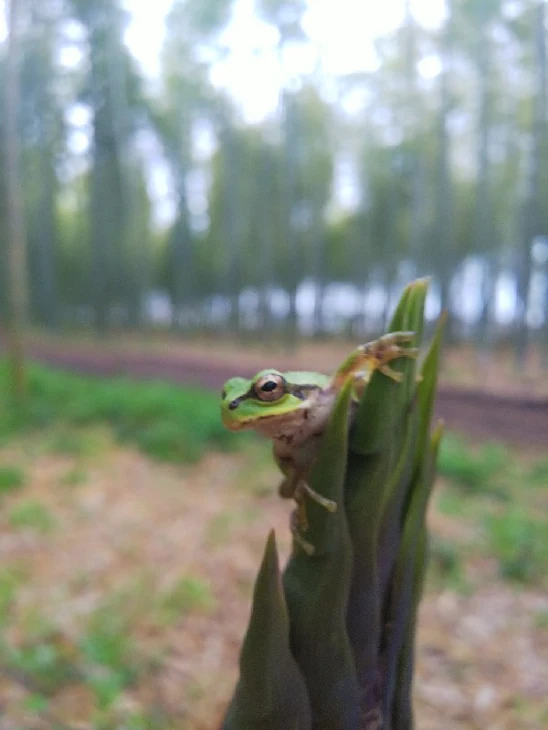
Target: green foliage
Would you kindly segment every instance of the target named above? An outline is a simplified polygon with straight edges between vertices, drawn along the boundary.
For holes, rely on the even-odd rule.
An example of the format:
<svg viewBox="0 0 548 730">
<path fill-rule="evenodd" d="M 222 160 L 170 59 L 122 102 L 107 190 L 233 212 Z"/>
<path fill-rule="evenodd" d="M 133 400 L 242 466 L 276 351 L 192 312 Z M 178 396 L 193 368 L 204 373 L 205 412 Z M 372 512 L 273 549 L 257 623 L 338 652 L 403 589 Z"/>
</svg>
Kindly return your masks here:
<svg viewBox="0 0 548 730">
<path fill-rule="evenodd" d="M 275 730 L 279 728 L 293 728 L 297 730 L 311 730 L 311 719 L 308 695 L 304 679 L 291 652 L 289 618 L 279 570 L 278 556 L 274 534 L 270 533 L 254 590 L 252 611 L 240 657 L 240 678 L 223 724 L 223 730 L 254 730 L 259 727 L 265 730 Z"/>
<path fill-rule="evenodd" d="M 464 591 L 468 587 L 466 583 L 463 571 L 462 557 L 460 553 L 460 546 L 449 540 L 435 536 L 430 543 L 430 568 L 435 581 L 439 581 L 445 588 L 448 587 L 458 591 Z"/>
<path fill-rule="evenodd" d="M 0 466 L 0 495 L 19 490 L 24 486 L 26 479 L 24 471 L 20 467 L 14 466 Z"/>
<path fill-rule="evenodd" d="M 536 485 L 548 488 L 548 459 L 541 459 L 534 464 L 529 470 L 527 476 L 527 481 Z"/>
<path fill-rule="evenodd" d="M 502 473 L 509 464 L 509 457 L 503 446 L 496 444 L 484 444 L 476 449 L 472 449 L 464 440 L 453 434 L 449 434 L 443 441 L 441 446 L 438 469 L 439 473 L 450 478 L 464 490 L 479 492 L 477 491 L 488 490 L 493 478 Z"/>
<path fill-rule="evenodd" d="M 109 605 L 99 608 L 90 619 L 86 632 L 79 645 L 86 671 L 87 684 L 93 689 L 100 710 L 108 708 L 125 688 L 134 682 L 138 675 L 135 650 L 128 633 L 127 621 L 119 607 Z"/>
<path fill-rule="evenodd" d="M 39 502 L 30 500 L 25 502 L 22 502 L 12 508 L 8 515 L 8 521 L 11 526 L 16 529 L 30 529 L 40 533 L 45 534 L 52 532 L 55 526 L 55 521 L 51 513 L 46 506 Z"/>
<path fill-rule="evenodd" d="M 421 368 L 422 378 L 417 385 L 414 362 L 404 357 L 394 364 L 403 374 L 401 385 L 375 372 L 361 400 L 355 422 L 348 434 L 349 383 L 341 392 L 324 435 L 321 452 L 309 476 L 309 484 L 322 498 L 336 501 L 338 508 L 333 514 L 305 496 L 308 529 L 296 540 L 280 586 L 273 536 L 269 539 L 256 585 L 250 623 L 241 654 L 239 682 L 223 726 L 224 730 L 237 730 L 260 727 L 329 730 L 356 730 L 382 724 L 386 730 L 397 730 L 412 727 L 411 691 L 415 626 L 424 575 L 426 544 L 425 514 L 433 482 L 441 427 L 430 433 L 442 328 L 442 322 Z M 388 331 L 411 330 L 421 339 L 426 283 L 419 280 L 406 289 Z M 284 670 L 294 676 L 294 690 L 280 679 Z M 289 703 L 294 708 L 291 725 L 283 713 Z M 315 546 L 313 555 L 303 548 L 303 539 Z M 258 617 L 268 617 L 257 630 Z"/>
<path fill-rule="evenodd" d="M 161 622 L 165 624 L 170 624 L 179 620 L 187 613 L 199 610 L 206 612 L 211 611 L 215 604 L 210 584 L 202 579 L 190 576 L 186 576 L 177 581 L 175 585 L 160 596 L 157 612 Z"/>
<path fill-rule="evenodd" d="M 61 480 L 61 484 L 68 487 L 74 487 L 79 486 L 86 483 L 88 479 L 87 473 L 81 466 L 77 466 L 72 468 L 64 474 Z"/>
<path fill-rule="evenodd" d="M 0 571 L 0 627 L 6 622 L 14 604 L 16 596 L 17 589 L 23 581 L 24 577 L 20 572 L 12 568 L 2 568 Z"/>
<path fill-rule="evenodd" d="M 70 658 L 65 656 L 56 636 L 52 635 L 34 643 L 25 644 L 19 647 L 2 647 L 8 665 L 11 669 L 19 672 L 28 679 L 29 683 L 42 694 L 47 695 L 52 694 L 74 678 L 75 674 L 75 668 Z"/>
<path fill-rule="evenodd" d="M 208 447 L 227 448 L 234 443 L 232 436 L 220 425 L 218 398 L 210 392 L 160 383 L 140 384 L 124 378 L 104 380 L 65 373 L 32 364 L 28 372 L 29 398 L 26 408 L 17 414 L 6 407 L 7 391 L 7 371 L 5 366 L 0 367 L 0 437 L 7 438 L 16 433 L 31 429 L 56 426 L 49 444 L 51 449 L 77 457 L 94 455 L 105 443 L 100 431 L 78 430 L 74 426 L 108 423 L 120 441 L 136 444 L 141 450 L 157 459 L 179 462 L 196 462 Z"/>
<path fill-rule="evenodd" d="M 63 423 L 60 427 L 54 429 L 48 439 L 47 447 L 50 451 L 68 456 L 81 457 L 89 457 L 96 456 L 105 446 L 107 442 L 106 434 L 99 430 L 89 428 L 85 429 L 70 427 Z"/>
<path fill-rule="evenodd" d="M 502 577 L 521 583 L 528 583 L 542 578 L 545 574 L 548 561 L 548 533 L 545 520 L 538 517 L 533 517 L 520 507 L 515 507 L 499 515 L 491 515 L 486 520 L 486 526 L 490 547 L 497 556 Z"/>
</svg>

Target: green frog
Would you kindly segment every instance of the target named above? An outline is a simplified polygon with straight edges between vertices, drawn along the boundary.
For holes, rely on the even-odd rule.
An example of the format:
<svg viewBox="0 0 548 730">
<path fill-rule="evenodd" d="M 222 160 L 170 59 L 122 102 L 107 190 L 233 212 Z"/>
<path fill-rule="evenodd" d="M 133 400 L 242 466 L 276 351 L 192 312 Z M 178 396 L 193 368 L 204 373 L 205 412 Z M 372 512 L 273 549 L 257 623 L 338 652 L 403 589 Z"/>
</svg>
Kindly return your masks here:
<svg viewBox="0 0 548 730">
<path fill-rule="evenodd" d="M 357 347 L 331 377 L 317 372 L 299 371 L 283 373 L 274 369 L 263 369 L 251 379 L 233 377 L 225 383 L 221 398 L 221 412 L 224 425 L 231 430 L 252 429 L 272 440 L 274 457 L 284 477 L 278 492 L 283 498 L 293 498 L 298 506 L 292 517 L 292 530 L 296 539 L 307 553 L 313 554 L 315 548 L 301 537 L 308 527 L 303 498 L 305 494 L 329 511 L 337 511 L 336 503 L 321 496 L 311 488 L 307 481 L 308 474 L 319 452 L 322 437 L 338 394 L 349 377 L 353 380 L 353 404 L 357 403 L 373 372 L 377 370 L 397 382 L 401 382 L 402 374 L 391 367 L 390 362 L 400 357 L 417 358 L 419 349 L 407 346 L 414 338 L 414 332 L 389 332 L 378 339 Z M 350 420 L 356 409 L 352 408 L 349 416 Z"/>
</svg>

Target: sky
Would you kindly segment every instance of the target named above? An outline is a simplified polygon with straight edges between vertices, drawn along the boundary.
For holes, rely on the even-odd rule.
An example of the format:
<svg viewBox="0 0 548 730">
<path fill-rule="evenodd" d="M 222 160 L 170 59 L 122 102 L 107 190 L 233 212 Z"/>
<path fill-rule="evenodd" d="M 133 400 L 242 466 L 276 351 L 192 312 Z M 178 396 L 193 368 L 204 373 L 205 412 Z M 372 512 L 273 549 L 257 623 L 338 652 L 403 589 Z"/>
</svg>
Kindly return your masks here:
<svg viewBox="0 0 548 730">
<path fill-rule="evenodd" d="M 383 0 L 379 3 L 371 3 L 364 0 L 309 0 L 303 24 L 310 43 L 307 49 L 290 53 L 286 64 L 293 74 L 305 73 L 319 67 L 328 74 L 341 74 L 372 69 L 375 64 L 373 40 L 397 27 L 401 23 L 404 13 L 405 0 Z M 280 79 L 280 71 L 276 56 L 277 33 L 274 29 L 256 18 L 253 8 L 254 0 L 234 0 L 234 9 L 232 21 L 220 40 L 231 51 L 226 61 L 216 68 L 213 75 L 214 84 L 229 89 L 241 104 L 245 117 L 251 122 L 259 120 L 275 107 Z M 151 79 L 158 77 L 160 52 L 165 31 L 165 20 L 173 0 L 123 0 L 132 18 L 126 37 L 126 42 L 147 76 Z M 439 25 L 444 13 L 445 0 L 411 0 L 412 12 L 422 26 L 429 27 Z M 5 37 L 5 0 L 0 0 L 0 41 Z"/>
<path fill-rule="evenodd" d="M 308 73 L 319 67 L 328 74 L 343 74 L 372 69 L 375 64 L 373 40 L 402 24 L 405 0 L 384 0 L 380 3 L 370 3 L 363 0 L 310 0 L 303 24 L 310 43 L 306 49 L 296 50 L 289 54 L 286 62 L 291 74 Z M 272 27 L 256 18 L 253 8 L 254 0 L 235 0 L 233 19 L 219 41 L 231 51 L 227 59 L 214 70 L 213 83 L 228 88 L 241 104 L 248 122 L 258 121 L 275 108 L 280 80 L 280 71 L 276 55 L 277 33 Z M 127 33 L 126 42 L 148 76 L 154 78 L 159 73 L 159 53 L 164 35 L 165 18 L 172 0 L 126 0 L 125 6 L 132 14 L 132 21 Z M 427 27 L 438 26 L 443 17 L 445 0 L 411 0 L 413 14 L 421 24 Z"/>
</svg>

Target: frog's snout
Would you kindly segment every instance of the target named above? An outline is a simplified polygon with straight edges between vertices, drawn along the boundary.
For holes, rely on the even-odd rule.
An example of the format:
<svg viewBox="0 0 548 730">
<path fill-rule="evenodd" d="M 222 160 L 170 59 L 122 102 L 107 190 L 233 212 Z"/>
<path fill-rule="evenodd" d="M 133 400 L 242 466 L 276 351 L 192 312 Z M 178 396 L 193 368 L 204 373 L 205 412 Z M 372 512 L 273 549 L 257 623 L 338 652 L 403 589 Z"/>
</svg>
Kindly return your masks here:
<svg viewBox="0 0 548 730">
<path fill-rule="evenodd" d="M 234 411 L 237 406 L 237 404 L 233 406 L 234 401 L 230 402 L 226 402 L 222 404 L 221 413 L 221 419 L 224 426 L 230 430 L 233 431 L 241 430 L 243 426 L 241 422 L 236 419 L 235 415 L 232 415 Z"/>
</svg>

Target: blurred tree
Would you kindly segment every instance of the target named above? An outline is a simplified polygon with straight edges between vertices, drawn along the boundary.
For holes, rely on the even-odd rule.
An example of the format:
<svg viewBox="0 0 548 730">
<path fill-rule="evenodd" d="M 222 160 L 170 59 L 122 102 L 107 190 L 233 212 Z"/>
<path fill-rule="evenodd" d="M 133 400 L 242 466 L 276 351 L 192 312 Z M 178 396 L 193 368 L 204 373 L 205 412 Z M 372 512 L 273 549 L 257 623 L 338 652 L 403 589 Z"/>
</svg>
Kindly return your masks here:
<svg viewBox="0 0 548 730">
<path fill-rule="evenodd" d="M 449 117 L 451 110 L 451 83 L 453 44 L 453 0 L 445 0 L 446 17 L 441 35 L 439 52 L 441 67 L 439 78 L 439 98 L 437 154 L 435 197 L 434 241 L 432 247 L 435 259 L 435 270 L 439 277 L 440 287 L 440 306 L 448 312 L 446 328 L 446 337 L 453 338 L 453 318 L 451 314 L 450 289 L 455 267 L 454 224 L 454 205 L 451 175 L 451 140 L 449 130 Z"/>
<path fill-rule="evenodd" d="M 233 0 L 175 0 L 166 21 L 166 39 L 163 50 L 162 69 L 165 91 L 163 102 L 154 106 L 151 111 L 154 127 L 164 148 L 175 188 L 176 206 L 175 222 L 168 238 L 169 258 L 172 264 L 169 286 L 174 311 L 173 324 L 178 328 L 182 322 L 181 315 L 183 308 L 191 305 L 193 298 L 201 293 L 195 289 L 196 280 L 195 239 L 192 230 L 188 191 L 189 177 L 195 166 L 193 156 L 194 136 L 203 133 L 204 122 L 216 128 L 221 137 L 223 126 L 219 127 L 219 119 L 224 120 L 223 108 L 209 81 L 210 66 L 223 54 L 218 42 L 220 32 L 228 22 Z"/>
<path fill-rule="evenodd" d="M 57 67 L 56 56 L 59 45 L 59 26 L 62 20 L 59 3 L 40 0 L 28 0 L 28 25 L 22 39 L 21 106 L 19 118 L 22 141 L 22 161 L 25 184 L 25 211 L 27 223 L 29 254 L 30 305 L 34 321 L 54 329 L 58 323 L 59 310 L 56 267 L 57 243 L 57 203 L 58 183 L 56 167 L 64 141 L 63 112 L 56 88 L 60 73 Z"/>
<path fill-rule="evenodd" d="M 282 208 L 285 225 L 284 236 L 290 263 L 285 282 L 287 288 L 289 304 L 286 330 L 288 348 L 294 348 L 296 341 L 298 328 L 297 313 L 297 294 L 299 265 L 302 260 L 297 229 L 299 213 L 295 208 L 298 182 L 297 158 L 299 139 L 298 109 L 294 102 L 293 95 L 289 88 L 290 84 L 286 82 L 286 86 L 280 90 L 280 112 L 283 144 L 285 152 L 282 190 L 285 197 Z M 256 0 L 256 8 L 259 16 L 278 30 L 278 57 L 282 80 L 288 78 L 291 73 L 285 62 L 286 50 L 296 43 L 302 43 L 306 38 L 302 25 L 302 18 L 306 10 L 306 2 L 302 0 Z M 293 78 L 294 86 L 299 85 L 297 80 Z"/>
<path fill-rule="evenodd" d="M 130 170 L 128 160 L 130 142 L 139 122 L 138 108 L 141 97 L 138 78 L 122 39 L 128 16 L 114 0 L 69 0 L 74 14 L 87 32 L 89 69 L 82 89 L 81 100 L 89 105 L 92 115 L 91 169 L 89 207 L 91 254 L 91 292 L 97 333 L 105 334 L 111 325 L 111 312 L 114 304 L 122 302 L 127 313 L 126 318 L 133 326 L 138 320 L 142 293 L 137 291 L 137 279 L 133 245 L 129 237 L 132 191 L 129 181 Z M 134 111 L 129 115 L 129 106 Z"/>
<path fill-rule="evenodd" d="M 492 252 L 494 237 L 493 207 L 490 158 L 493 105 L 492 92 L 492 63 L 491 40 L 492 26 L 499 11 L 499 0 L 467 0 L 463 5 L 463 13 L 470 13 L 471 25 L 474 30 L 473 41 L 476 67 L 477 99 L 478 115 L 476 141 L 476 174 L 475 249 L 483 258 L 483 286 L 481 311 L 477 331 L 477 344 L 485 348 L 487 341 L 489 318 L 492 309 L 492 299 L 494 292 Z"/>
<path fill-rule="evenodd" d="M 545 4 L 543 0 L 538 0 L 530 11 L 530 36 L 534 50 L 533 73 L 534 80 L 532 97 L 529 148 L 525 193 L 522 208 L 522 225 L 517 282 L 518 306 L 516 340 L 516 358 L 518 367 L 523 367 L 527 351 L 529 331 L 526 318 L 532 271 L 532 245 L 535 237 L 543 234 L 548 236 L 547 215 L 542 213 L 544 195 L 547 191 L 546 185 L 542 186 L 542 179 L 548 177 L 548 165 L 547 72 Z M 544 322 L 546 329 L 548 322 Z"/>
<path fill-rule="evenodd" d="M 234 0 L 175 0 L 167 19 L 159 83 L 145 87 L 124 41 L 128 16 L 119 0 L 20 0 L 20 86 L 16 130 L 19 138 L 23 213 L 28 236 L 28 260 L 22 266 L 29 281 L 29 306 L 33 321 L 52 327 L 59 321 L 91 322 L 102 332 L 115 323 L 132 327 L 141 323 L 145 296 L 153 281 L 170 291 L 174 326 L 259 331 L 267 338 L 278 324 L 291 344 L 297 336 L 297 295 L 303 282 L 311 282 L 312 330 L 321 333 L 337 321 L 324 319 L 324 291 L 334 282 L 349 283 L 374 316 L 350 310 L 344 326 L 356 332 L 379 325 L 381 302 L 385 301 L 385 317 L 403 279 L 417 272 L 434 274 L 445 308 L 456 285 L 480 263 L 486 271 L 475 338 L 486 344 L 494 334 L 494 287 L 503 272 L 517 288 L 521 308 L 515 322 L 518 354 L 522 359 L 531 333 L 525 316 L 527 299 L 539 311 L 540 262 L 532 272 L 531 245 L 548 230 L 548 214 L 541 202 L 548 194 L 546 111 L 545 4 L 539 0 L 447 0 L 443 27 L 431 30 L 421 27 L 407 0 L 402 25 L 375 42 L 376 65 L 336 79 L 322 71 L 321 57 L 303 32 L 306 0 L 254 0 L 255 13 L 275 29 L 282 82 L 278 112 L 256 124 L 245 123 L 243 111 L 213 77 L 231 53 L 229 27 Z M 167 231 L 152 231 L 148 189 L 155 191 L 158 169 L 166 170 L 175 219 Z M 3 143 L 0 164 L 0 217 L 8 219 L 7 155 L 15 153 Z M 0 278 L 8 275 L 7 224 L 0 231 Z M 454 334 L 465 334 L 463 306 L 455 301 Z M 0 73 L 8 93 L 8 61 L 4 44 Z M 317 59 L 314 72 L 299 73 L 301 59 Z M 0 116 L 2 139 L 9 133 L 5 109 Z M 357 179 L 359 190 L 346 194 Z"/>
<path fill-rule="evenodd" d="M 12 394 L 15 401 L 21 403 L 26 395 L 26 387 L 22 338 L 22 330 L 27 317 L 28 303 L 25 232 L 24 228 L 22 191 L 20 171 L 20 146 L 18 130 L 18 114 L 20 102 L 20 41 L 22 12 L 24 8 L 20 0 L 9 0 L 6 4 L 8 33 L 4 93 L 4 134 L 5 164 L 7 233 L 8 293 L 8 315 L 7 319 L 12 379 Z"/>
</svg>

